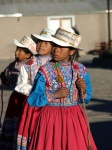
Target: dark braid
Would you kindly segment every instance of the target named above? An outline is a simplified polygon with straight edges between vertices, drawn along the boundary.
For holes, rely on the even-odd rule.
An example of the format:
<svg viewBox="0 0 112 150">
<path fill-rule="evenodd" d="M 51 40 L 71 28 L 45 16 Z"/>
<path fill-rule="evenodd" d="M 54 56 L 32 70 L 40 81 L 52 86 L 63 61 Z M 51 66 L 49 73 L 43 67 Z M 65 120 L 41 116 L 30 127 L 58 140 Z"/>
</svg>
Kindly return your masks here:
<svg viewBox="0 0 112 150">
<path fill-rule="evenodd" d="M 72 65 L 76 57 L 76 53 L 75 53 L 71 56 L 69 56 L 69 60 L 71 63 Z M 71 50 L 69 51 L 74 50 L 76 50 L 70 47 L 69 49 Z"/>
</svg>

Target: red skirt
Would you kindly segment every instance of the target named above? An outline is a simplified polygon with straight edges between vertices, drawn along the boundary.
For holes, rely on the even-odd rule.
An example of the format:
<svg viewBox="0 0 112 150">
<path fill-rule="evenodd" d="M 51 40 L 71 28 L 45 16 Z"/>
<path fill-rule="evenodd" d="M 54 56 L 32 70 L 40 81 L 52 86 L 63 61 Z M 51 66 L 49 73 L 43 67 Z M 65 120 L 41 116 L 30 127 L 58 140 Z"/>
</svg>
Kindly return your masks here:
<svg viewBox="0 0 112 150">
<path fill-rule="evenodd" d="M 13 92 L 12 93 L 9 99 L 8 107 L 7 108 L 5 117 L 12 118 L 17 117 L 18 118 L 20 114 L 23 104 L 27 98 L 27 96 L 22 94 L 15 91 Z"/>
<path fill-rule="evenodd" d="M 26 96 L 15 91 L 13 92 L 12 92 L 11 96 L 10 96 L 6 112 L 3 125 L 1 133 L 1 138 L 0 145 L 1 149 L 13 150 L 14 149 L 16 145 L 15 141 L 16 135 L 18 118 L 20 114 L 22 107 L 23 104 L 27 97 L 28 96 Z"/>
<path fill-rule="evenodd" d="M 80 106 L 60 107 L 50 106 L 46 106 L 42 108 L 40 112 L 36 123 L 35 126 L 34 132 L 30 142 L 28 150 L 89 150 L 88 148 L 88 128 L 86 118 L 82 109 Z M 97 150 L 97 149 L 91 134 L 90 135 L 90 142 L 91 148 L 90 150 Z"/>
<path fill-rule="evenodd" d="M 20 150 L 25 149 L 23 150 L 27 149 L 28 145 L 29 142 L 31 137 L 34 130 L 35 123 L 36 121 L 41 108 L 37 107 L 32 107 L 28 105 L 27 101 L 25 101 L 25 102 L 22 109 L 19 119 L 18 123 L 17 136 L 17 149 Z"/>
</svg>

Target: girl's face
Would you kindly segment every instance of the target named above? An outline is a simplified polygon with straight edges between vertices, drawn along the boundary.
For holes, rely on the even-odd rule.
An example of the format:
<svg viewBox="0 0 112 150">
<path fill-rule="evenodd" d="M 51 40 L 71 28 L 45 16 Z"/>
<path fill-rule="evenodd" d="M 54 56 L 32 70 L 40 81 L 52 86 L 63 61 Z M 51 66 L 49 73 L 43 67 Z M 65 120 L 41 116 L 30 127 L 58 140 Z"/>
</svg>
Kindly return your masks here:
<svg viewBox="0 0 112 150">
<path fill-rule="evenodd" d="M 37 47 L 36 46 L 37 52 L 38 54 L 43 56 L 50 55 L 53 48 L 53 46 L 50 42 L 46 41 L 38 40 Z"/>
<path fill-rule="evenodd" d="M 29 57 L 30 59 L 31 54 L 30 53 L 26 53 L 22 50 L 23 49 L 19 47 L 18 46 L 15 54 L 18 59 L 18 60 L 22 62 L 22 61 L 26 61 Z"/>
<path fill-rule="evenodd" d="M 66 62 L 70 59 L 68 58 L 75 53 L 75 50 L 70 50 L 70 48 L 68 47 L 64 47 L 56 45 L 56 46 L 53 50 L 52 55 L 53 53 L 53 58 L 55 61 L 59 61 Z"/>
<path fill-rule="evenodd" d="M 18 50 L 16 48 L 15 55 L 15 59 L 18 59 Z"/>
</svg>

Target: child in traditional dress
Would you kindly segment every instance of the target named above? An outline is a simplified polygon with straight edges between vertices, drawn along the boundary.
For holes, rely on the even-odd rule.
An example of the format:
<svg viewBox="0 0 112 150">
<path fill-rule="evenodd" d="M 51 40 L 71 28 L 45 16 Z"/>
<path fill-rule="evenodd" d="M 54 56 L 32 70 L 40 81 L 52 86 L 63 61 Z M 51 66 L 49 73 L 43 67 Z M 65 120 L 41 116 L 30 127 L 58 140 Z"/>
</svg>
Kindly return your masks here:
<svg viewBox="0 0 112 150">
<path fill-rule="evenodd" d="M 30 92 L 31 88 L 32 85 L 34 80 L 35 74 L 33 70 L 35 69 L 33 68 L 37 68 L 36 71 L 37 72 L 40 67 L 41 66 L 45 64 L 45 63 L 51 59 L 51 54 L 53 47 L 53 43 L 52 43 L 50 38 L 48 37 L 54 34 L 54 31 L 53 31 L 49 29 L 43 29 L 40 34 L 41 35 L 32 34 L 31 36 L 34 41 L 37 45 L 37 50 L 38 54 L 36 58 L 35 59 L 36 60 L 34 63 L 34 60 L 32 62 L 31 60 L 24 64 L 21 68 L 21 72 L 18 79 L 20 84 L 17 84 L 15 90 L 19 92 L 27 95 L 28 96 Z M 17 150 L 23 150 L 27 149 L 28 144 L 31 137 L 32 133 L 34 129 L 35 121 L 38 116 L 40 109 L 40 107 L 32 107 L 28 105 L 27 101 L 24 102 L 23 107 L 20 115 L 19 118 L 17 133 Z M 28 85 L 28 81 L 30 81 L 29 83 Z"/>
<path fill-rule="evenodd" d="M 0 144 L 0 148 L 4 150 L 13 150 L 13 146 L 14 136 L 16 129 L 18 118 L 21 109 L 24 101 L 23 100 L 27 98 L 27 96 L 20 93 L 14 90 L 11 95 L 9 99 L 8 105 L 7 107 L 5 116 L 2 129 L 1 136 Z M 16 52 L 18 60 L 22 63 L 21 64 L 27 60 L 31 59 L 36 54 L 36 45 L 32 39 L 26 36 L 24 36 L 19 43 L 16 39 L 14 39 L 14 43 L 16 46 L 17 47 Z"/>
<path fill-rule="evenodd" d="M 16 48 L 15 55 L 15 60 L 8 65 L 0 74 L 1 84 L 1 103 L 2 101 L 1 105 L 0 122 L 0 128 L 2 128 L 2 120 L 1 122 L 2 118 L 4 104 L 3 106 L 4 103 L 3 102 L 3 97 L 4 93 L 3 92 L 4 88 L 9 88 L 10 90 L 14 90 L 14 89 L 16 85 L 18 76 L 20 71 L 21 63 L 21 62 L 18 57 L 18 51 Z"/>
<path fill-rule="evenodd" d="M 1 72 L 0 76 L 2 85 L 12 89 L 14 89 L 16 85 L 18 76 L 20 71 L 21 63 L 21 62 L 18 57 L 18 51 L 16 48 L 15 55 L 15 60 L 8 65 L 4 70 L 5 71 Z"/>
<path fill-rule="evenodd" d="M 90 101 L 92 92 L 91 88 L 91 84 L 89 74 L 87 70 L 84 65 L 74 61 L 74 56 L 76 51 L 82 49 L 79 46 L 81 40 L 81 36 L 74 33 L 73 29 L 67 30 L 59 27 L 55 34 L 51 39 L 56 44 L 53 53 L 53 59 L 40 68 L 37 74 L 30 94 L 27 100 L 30 105 L 36 107 L 41 107 L 41 109 L 35 125 L 34 131 L 29 145 L 28 150 L 86 150 L 97 150 L 94 141 L 90 132 L 89 133 L 89 128 L 86 116 L 83 110 L 80 106 L 81 102 L 87 103 Z"/>
</svg>

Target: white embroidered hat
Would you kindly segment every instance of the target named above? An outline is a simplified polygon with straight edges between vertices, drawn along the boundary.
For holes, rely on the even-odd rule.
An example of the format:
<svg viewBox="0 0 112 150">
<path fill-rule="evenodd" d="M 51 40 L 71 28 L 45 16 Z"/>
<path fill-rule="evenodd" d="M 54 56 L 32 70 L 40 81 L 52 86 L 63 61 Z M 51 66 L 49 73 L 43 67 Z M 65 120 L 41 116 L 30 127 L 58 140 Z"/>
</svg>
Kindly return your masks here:
<svg viewBox="0 0 112 150">
<path fill-rule="evenodd" d="M 36 49 L 36 45 L 34 41 L 29 37 L 28 36 L 24 36 L 21 40 L 20 42 L 15 39 L 14 40 L 14 44 L 19 47 L 23 48 L 27 48 L 33 55 L 36 55 L 37 54 Z"/>
<path fill-rule="evenodd" d="M 56 33 L 50 29 L 43 29 L 40 34 L 40 35 L 35 34 L 31 34 L 31 37 L 36 44 L 38 41 L 38 39 L 45 41 L 52 41 L 50 40 L 52 39 L 48 38 Z"/>
<path fill-rule="evenodd" d="M 54 36 L 50 37 L 50 38 L 55 44 L 65 47 L 71 47 L 76 49 L 77 50 L 83 50 L 83 48 L 79 48 L 79 47 L 81 40 L 81 35 L 76 34 L 72 28 L 68 29 L 60 28 L 58 28 Z"/>
</svg>

